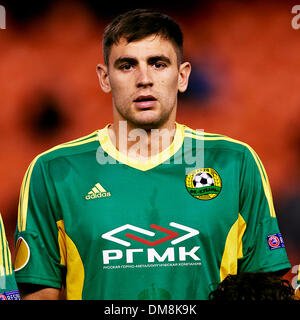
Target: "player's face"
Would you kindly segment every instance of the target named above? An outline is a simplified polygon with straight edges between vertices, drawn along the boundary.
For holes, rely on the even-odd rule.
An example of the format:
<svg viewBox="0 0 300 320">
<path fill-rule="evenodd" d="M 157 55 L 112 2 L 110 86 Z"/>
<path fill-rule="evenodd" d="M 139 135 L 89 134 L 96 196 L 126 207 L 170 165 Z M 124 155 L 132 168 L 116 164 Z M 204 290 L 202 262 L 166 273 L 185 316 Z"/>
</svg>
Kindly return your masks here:
<svg viewBox="0 0 300 320">
<path fill-rule="evenodd" d="M 178 91 L 184 92 L 187 88 L 190 71 L 190 64 L 186 62 L 178 66 L 177 59 L 177 53 L 171 41 L 164 39 L 159 36 L 152 35 L 141 40 L 128 43 L 124 38 L 120 40 L 118 44 L 112 46 L 109 61 L 109 66 L 98 65 L 98 73 L 101 87 L 106 92 L 112 92 L 114 115 L 114 123 L 126 120 L 131 127 L 148 129 L 153 128 L 171 127 L 174 123 L 176 114 L 177 100 Z"/>
</svg>

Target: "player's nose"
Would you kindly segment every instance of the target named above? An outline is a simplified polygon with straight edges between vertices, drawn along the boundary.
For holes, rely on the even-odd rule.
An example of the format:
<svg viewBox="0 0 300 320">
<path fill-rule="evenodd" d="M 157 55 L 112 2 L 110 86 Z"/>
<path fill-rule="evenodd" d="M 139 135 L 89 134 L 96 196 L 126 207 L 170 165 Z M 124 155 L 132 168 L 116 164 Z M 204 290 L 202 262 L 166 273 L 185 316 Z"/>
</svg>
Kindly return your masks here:
<svg viewBox="0 0 300 320">
<path fill-rule="evenodd" d="M 153 80 L 151 75 L 151 71 L 150 71 L 148 66 L 141 66 L 138 70 L 137 74 L 136 83 L 137 87 L 152 87 L 153 85 Z"/>
</svg>

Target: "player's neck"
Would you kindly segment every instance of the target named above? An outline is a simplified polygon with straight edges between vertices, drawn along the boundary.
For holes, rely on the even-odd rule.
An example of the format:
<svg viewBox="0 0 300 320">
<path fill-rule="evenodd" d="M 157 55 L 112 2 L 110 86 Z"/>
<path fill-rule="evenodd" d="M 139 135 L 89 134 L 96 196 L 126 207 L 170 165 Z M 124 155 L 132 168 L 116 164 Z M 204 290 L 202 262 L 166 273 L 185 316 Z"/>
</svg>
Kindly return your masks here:
<svg viewBox="0 0 300 320">
<path fill-rule="evenodd" d="M 173 141 L 176 130 L 176 125 L 175 121 L 167 123 L 159 128 L 147 129 L 143 129 L 132 126 L 126 121 L 119 121 L 115 123 L 108 128 L 109 136 L 112 143 L 118 151 L 130 157 L 140 161 L 147 161 L 152 157 L 160 153 L 169 147 Z"/>
</svg>

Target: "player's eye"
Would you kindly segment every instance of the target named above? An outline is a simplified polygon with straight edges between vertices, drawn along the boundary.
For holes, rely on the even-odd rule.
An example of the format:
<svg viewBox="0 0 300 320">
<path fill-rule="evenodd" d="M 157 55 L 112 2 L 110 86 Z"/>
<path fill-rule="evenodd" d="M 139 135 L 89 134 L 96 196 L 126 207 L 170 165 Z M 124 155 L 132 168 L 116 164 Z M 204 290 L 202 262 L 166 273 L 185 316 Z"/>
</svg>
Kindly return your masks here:
<svg viewBox="0 0 300 320">
<path fill-rule="evenodd" d="M 152 65 L 156 68 L 154 69 L 163 69 L 168 66 L 164 63 L 162 62 L 156 62 Z"/>
<path fill-rule="evenodd" d="M 125 64 L 120 65 L 119 69 L 124 71 L 128 71 L 131 70 L 132 66 L 133 68 L 132 64 L 128 63 L 123 63 Z"/>
</svg>

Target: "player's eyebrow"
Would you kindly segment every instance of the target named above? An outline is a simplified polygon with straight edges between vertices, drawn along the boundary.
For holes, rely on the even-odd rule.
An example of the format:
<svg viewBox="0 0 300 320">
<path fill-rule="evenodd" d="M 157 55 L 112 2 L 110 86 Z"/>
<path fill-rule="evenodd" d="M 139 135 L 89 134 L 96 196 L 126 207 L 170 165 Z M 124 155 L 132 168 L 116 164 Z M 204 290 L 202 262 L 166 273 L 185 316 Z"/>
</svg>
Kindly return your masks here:
<svg viewBox="0 0 300 320">
<path fill-rule="evenodd" d="M 169 58 L 167 56 L 163 55 L 159 55 L 157 56 L 153 56 L 148 58 L 147 60 L 149 64 L 153 64 L 159 61 L 164 62 L 168 64 L 171 64 L 171 62 Z"/>
<path fill-rule="evenodd" d="M 115 60 L 114 65 L 115 69 L 116 68 L 122 64 L 124 63 L 128 63 L 132 65 L 136 65 L 138 63 L 137 60 L 137 59 L 130 57 L 119 57 L 119 58 Z"/>
</svg>

